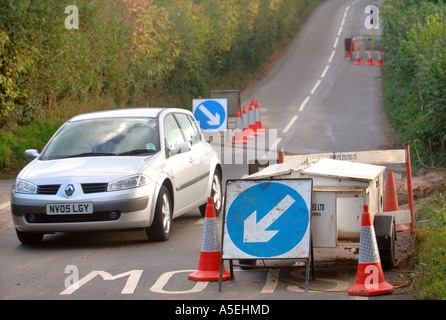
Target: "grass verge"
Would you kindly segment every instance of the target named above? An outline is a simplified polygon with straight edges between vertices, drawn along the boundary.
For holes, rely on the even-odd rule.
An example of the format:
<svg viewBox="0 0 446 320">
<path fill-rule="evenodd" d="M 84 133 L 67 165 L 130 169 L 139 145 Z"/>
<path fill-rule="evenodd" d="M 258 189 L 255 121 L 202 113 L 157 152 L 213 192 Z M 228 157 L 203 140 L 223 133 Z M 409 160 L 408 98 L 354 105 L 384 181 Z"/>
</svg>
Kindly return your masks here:
<svg viewBox="0 0 446 320">
<path fill-rule="evenodd" d="M 418 221 L 416 230 L 417 244 L 414 257 L 415 271 L 417 275 L 417 280 L 414 287 L 413 298 L 421 300 L 446 300 L 446 199 L 446 192 L 441 193 L 436 191 L 433 195 L 420 201 L 420 207 L 417 218 Z"/>
</svg>

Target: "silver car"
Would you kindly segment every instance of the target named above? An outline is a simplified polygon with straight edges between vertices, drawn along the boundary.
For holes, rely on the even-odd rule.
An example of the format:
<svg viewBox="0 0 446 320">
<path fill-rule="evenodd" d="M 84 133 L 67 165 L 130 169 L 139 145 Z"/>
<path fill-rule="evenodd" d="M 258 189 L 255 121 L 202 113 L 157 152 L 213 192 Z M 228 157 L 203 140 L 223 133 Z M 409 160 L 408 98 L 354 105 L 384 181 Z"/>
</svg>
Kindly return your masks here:
<svg viewBox="0 0 446 320">
<path fill-rule="evenodd" d="M 60 232 L 90 231 L 144 228 L 150 240 L 159 241 L 169 240 L 173 219 L 198 207 L 203 216 L 208 197 L 213 197 L 216 213 L 220 214 L 222 207 L 222 194 L 221 190 L 222 166 L 214 149 L 205 139 L 191 112 L 172 108 L 164 109 L 142 108 L 98 112 L 76 116 L 64 124 L 55 134 L 40 154 L 35 150 L 27 150 L 24 155 L 32 160 L 19 174 L 13 187 L 11 198 L 11 211 L 18 238 L 23 243 L 39 243 L 45 234 Z"/>
</svg>

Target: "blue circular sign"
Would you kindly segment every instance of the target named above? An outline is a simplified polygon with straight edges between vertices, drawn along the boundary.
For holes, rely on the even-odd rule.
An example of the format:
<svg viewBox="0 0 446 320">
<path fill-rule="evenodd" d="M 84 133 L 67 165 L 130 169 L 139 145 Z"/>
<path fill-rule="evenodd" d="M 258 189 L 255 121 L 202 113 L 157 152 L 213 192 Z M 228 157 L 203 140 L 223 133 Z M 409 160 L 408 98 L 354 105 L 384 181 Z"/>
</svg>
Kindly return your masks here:
<svg viewBox="0 0 446 320">
<path fill-rule="evenodd" d="M 279 256 L 285 254 L 298 245 L 306 234 L 309 223 L 309 210 L 302 196 L 294 189 L 286 185 L 275 182 L 264 182 L 251 187 L 245 190 L 235 198 L 227 212 L 227 232 L 233 243 L 242 251 L 252 256 L 268 258 Z"/>
<path fill-rule="evenodd" d="M 207 100 L 199 104 L 194 113 L 195 117 L 200 124 L 200 127 L 204 130 L 212 130 L 217 129 L 222 126 L 225 120 L 226 116 L 226 112 L 224 108 L 221 104 L 216 101 L 212 100 Z"/>
</svg>

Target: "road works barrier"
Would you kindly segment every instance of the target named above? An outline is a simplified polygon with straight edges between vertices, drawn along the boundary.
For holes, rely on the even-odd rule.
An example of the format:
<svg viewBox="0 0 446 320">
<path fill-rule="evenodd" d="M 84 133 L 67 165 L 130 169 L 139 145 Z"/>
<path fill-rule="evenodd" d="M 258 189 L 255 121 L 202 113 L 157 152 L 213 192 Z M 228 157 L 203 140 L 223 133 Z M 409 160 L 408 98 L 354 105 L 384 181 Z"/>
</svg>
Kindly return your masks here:
<svg viewBox="0 0 446 320">
<path fill-rule="evenodd" d="M 414 207 L 413 200 L 412 179 L 410 155 L 410 147 L 408 142 L 407 142 L 404 149 L 384 150 L 359 151 L 355 152 L 326 153 L 303 155 L 294 155 L 285 157 L 285 163 L 289 162 L 319 158 L 325 158 L 355 162 L 378 165 L 405 165 L 408 197 L 409 210 L 402 210 L 391 212 L 386 212 L 386 214 L 394 214 L 396 225 L 410 223 L 410 231 L 412 235 L 414 232 Z"/>
</svg>

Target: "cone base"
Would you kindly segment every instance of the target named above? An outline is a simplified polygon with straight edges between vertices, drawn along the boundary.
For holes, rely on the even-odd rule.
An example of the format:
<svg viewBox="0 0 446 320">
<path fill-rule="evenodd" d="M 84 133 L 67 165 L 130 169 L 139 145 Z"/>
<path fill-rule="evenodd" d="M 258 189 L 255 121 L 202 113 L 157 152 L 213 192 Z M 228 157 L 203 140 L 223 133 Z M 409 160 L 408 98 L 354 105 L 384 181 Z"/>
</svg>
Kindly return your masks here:
<svg viewBox="0 0 446 320">
<path fill-rule="evenodd" d="M 245 136 L 242 134 L 237 134 L 237 132 L 233 139 L 232 144 L 247 144 L 247 140 L 246 136 Z"/>
<path fill-rule="evenodd" d="M 200 258 L 198 268 L 195 272 L 191 273 L 188 277 L 189 280 L 202 281 L 219 281 L 220 277 L 221 252 L 200 252 Z M 230 273 L 223 268 L 222 277 L 222 281 L 230 280 Z"/>
<path fill-rule="evenodd" d="M 376 66 L 384 66 L 384 63 L 382 61 L 378 60 L 378 63 L 377 61 Z"/>
<path fill-rule="evenodd" d="M 261 122 L 256 122 L 256 129 L 258 133 L 262 133 L 266 131 L 267 130 L 263 128 Z"/>
<path fill-rule="evenodd" d="M 250 124 L 249 129 L 252 130 L 252 134 L 253 136 L 257 136 L 258 135 L 256 126 L 255 125 L 251 125 Z"/>
<path fill-rule="evenodd" d="M 394 287 L 389 284 L 386 282 L 382 283 L 379 283 L 379 288 L 377 289 L 367 289 L 365 285 L 357 284 L 350 288 L 348 294 L 350 296 L 373 296 L 378 295 L 389 294 L 393 293 Z"/>
<path fill-rule="evenodd" d="M 373 61 L 372 60 L 368 60 L 366 63 L 366 65 L 374 65 Z"/>
<path fill-rule="evenodd" d="M 382 269 L 381 262 L 373 263 L 366 264 L 358 263 L 358 271 L 357 275 L 356 284 L 349 289 L 348 294 L 351 296 L 372 296 L 377 295 L 388 294 L 392 293 L 394 289 L 393 286 L 387 283 L 384 277 Z M 379 274 L 373 274 L 373 270 Z M 366 270 L 371 266 L 372 267 L 370 270 Z M 375 279 L 379 283 L 374 282 Z"/>
<path fill-rule="evenodd" d="M 399 232 L 405 232 L 410 230 L 411 229 L 407 226 L 403 224 L 399 224 L 397 225 L 396 226 L 396 231 Z"/>
<path fill-rule="evenodd" d="M 354 63 L 356 65 L 362 65 L 362 63 L 360 59 L 356 59 Z"/>
</svg>

